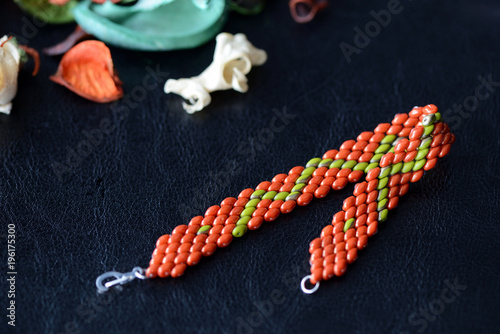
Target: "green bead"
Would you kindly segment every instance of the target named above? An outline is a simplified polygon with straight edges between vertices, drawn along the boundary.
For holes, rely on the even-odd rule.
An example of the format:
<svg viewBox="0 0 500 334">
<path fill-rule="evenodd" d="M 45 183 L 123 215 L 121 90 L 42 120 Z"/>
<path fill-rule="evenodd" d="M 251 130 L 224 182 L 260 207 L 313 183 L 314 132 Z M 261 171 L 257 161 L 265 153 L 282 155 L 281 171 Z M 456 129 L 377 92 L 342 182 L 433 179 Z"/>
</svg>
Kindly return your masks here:
<svg viewBox="0 0 500 334">
<path fill-rule="evenodd" d="M 396 174 L 397 173 L 401 170 L 403 166 L 403 162 L 399 162 L 399 163 L 392 165 L 391 170 L 390 176 L 391 174 L 391 176 Z"/>
<path fill-rule="evenodd" d="M 354 171 L 358 171 L 359 170 L 364 171 L 365 169 L 368 165 L 368 163 L 366 162 L 361 162 L 357 164 L 353 169 Z"/>
<path fill-rule="evenodd" d="M 329 167 L 329 166 L 333 161 L 333 159 L 325 159 L 321 161 L 318 165 L 318 167 Z"/>
<path fill-rule="evenodd" d="M 386 208 L 384 209 L 383 210 L 379 212 L 379 216 L 378 221 L 381 222 L 385 222 L 383 221 L 387 220 L 388 212 L 389 210 Z"/>
<path fill-rule="evenodd" d="M 378 202 L 377 207 L 377 211 L 380 211 L 386 208 L 388 201 L 388 199 L 386 198 Z"/>
<path fill-rule="evenodd" d="M 435 116 L 435 121 L 437 122 L 441 121 L 442 117 L 440 112 L 438 112 L 434 114 Z"/>
<path fill-rule="evenodd" d="M 406 173 L 412 170 L 413 167 L 415 163 L 415 161 L 408 161 L 410 162 L 406 162 L 403 164 L 402 173 Z"/>
<path fill-rule="evenodd" d="M 242 225 L 247 225 L 250 220 L 253 217 L 249 216 L 246 216 L 242 217 L 238 220 L 236 224 L 237 226 Z"/>
<path fill-rule="evenodd" d="M 235 237 L 240 237 L 244 235 L 248 230 L 248 227 L 245 225 L 241 225 L 237 226 L 233 229 L 232 234 Z"/>
<path fill-rule="evenodd" d="M 306 185 L 305 183 L 300 183 L 302 184 L 297 184 L 293 187 L 291 191 L 292 193 L 295 192 L 301 191 Z"/>
<path fill-rule="evenodd" d="M 375 168 L 379 166 L 378 162 L 373 162 L 375 163 L 370 163 L 365 169 L 365 171 L 364 169 L 365 174 L 369 172 L 370 170 Z"/>
<path fill-rule="evenodd" d="M 416 161 L 418 161 L 424 158 L 428 154 L 429 150 L 429 149 L 425 148 L 427 149 L 422 149 L 418 150 L 418 152 L 415 158 Z"/>
<path fill-rule="evenodd" d="M 242 217 L 247 216 L 251 216 L 252 214 L 256 209 L 255 207 L 247 207 L 249 208 L 245 208 L 240 215 Z"/>
<path fill-rule="evenodd" d="M 254 191 L 250 197 L 250 199 L 260 199 L 266 192 L 266 191 L 261 189 L 261 190 Z"/>
<path fill-rule="evenodd" d="M 434 129 L 434 125 L 432 124 L 433 125 L 425 126 L 424 128 L 424 132 L 423 136 L 429 136 L 432 132 Z"/>
<path fill-rule="evenodd" d="M 395 148 L 393 145 L 388 152 L 394 153 Z"/>
<path fill-rule="evenodd" d="M 390 144 L 398 137 L 395 135 L 386 135 L 381 141 L 380 143 L 383 144 Z"/>
<path fill-rule="evenodd" d="M 345 222 L 343 232 L 344 230 L 344 233 L 351 228 L 354 223 L 355 219 L 356 218 L 351 218 Z"/>
<path fill-rule="evenodd" d="M 384 155 L 384 153 L 379 153 L 381 154 L 376 154 L 370 159 L 370 163 L 379 162 Z"/>
<path fill-rule="evenodd" d="M 270 191 L 266 193 L 262 198 L 263 199 L 274 199 L 275 195 L 276 197 L 277 192 L 275 191 Z"/>
<path fill-rule="evenodd" d="M 260 199 L 258 198 L 254 199 L 253 199 L 246 203 L 245 208 L 256 207 L 257 205 L 260 201 Z"/>
<path fill-rule="evenodd" d="M 208 232 L 211 228 L 211 226 L 209 225 L 205 225 L 201 227 L 200 228 L 197 232 L 197 235 L 204 234 L 208 233 Z"/>
<path fill-rule="evenodd" d="M 422 124 L 425 128 L 426 127 L 433 124 L 435 122 L 436 118 L 434 114 L 429 114 L 425 116 L 424 116 L 422 120 Z"/>
<path fill-rule="evenodd" d="M 419 149 L 424 149 L 429 147 L 432 141 L 432 138 L 431 137 L 427 137 L 422 140 L 420 146 L 419 144 Z"/>
<path fill-rule="evenodd" d="M 293 192 L 293 191 L 286 197 L 285 201 L 287 201 L 291 200 L 296 201 L 297 199 L 301 194 L 300 192 Z"/>
<path fill-rule="evenodd" d="M 310 160 L 309 160 L 306 165 L 306 167 L 317 167 L 318 165 L 322 160 L 321 158 L 314 158 Z"/>
<path fill-rule="evenodd" d="M 334 161 L 330 164 L 329 168 L 331 169 L 332 168 L 340 168 L 345 161 L 344 159 L 338 159 Z"/>
<path fill-rule="evenodd" d="M 288 192 L 281 192 L 277 194 L 274 198 L 274 200 L 283 200 L 283 202 L 290 193 Z"/>
<path fill-rule="evenodd" d="M 381 170 L 379 174 L 378 178 L 381 179 L 389 175 L 391 171 L 391 167 L 390 166 L 386 166 L 386 167 L 381 168 Z"/>
<path fill-rule="evenodd" d="M 312 175 L 313 173 L 316 169 L 316 167 L 308 167 L 303 170 L 301 174 L 302 176 L 307 175 Z"/>
<path fill-rule="evenodd" d="M 377 201 L 380 201 L 386 198 L 388 194 L 389 190 L 388 188 L 385 188 L 379 191 Z"/>
<path fill-rule="evenodd" d="M 301 183 L 305 184 L 306 183 L 311 179 L 311 175 L 304 175 L 300 176 L 296 181 L 296 184 L 301 184 Z"/>
<path fill-rule="evenodd" d="M 423 159 L 416 161 L 412 169 L 413 171 L 417 171 L 424 167 L 425 163 L 426 165 L 427 160 L 426 159 Z"/>
<path fill-rule="evenodd" d="M 341 169 L 343 169 L 348 168 L 352 170 L 357 163 L 357 161 L 355 160 L 348 160 L 350 161 L 346 161 L 341 167 Z"/>
<path fill-rule="evenodd" d="M 374 153 L 377 154 L 382 153 L 386 153 L 392 146 L 389 144 L 384 144 L 382 145 L 381 145 L 376 149 Z"/>
<path fill-rule="evenodd" d="M 385 178 L 380 179 L 377 186 L 377 190 L 380 190 L 386 187 L 389 180 L 389 177 L 385 177 Z"/>
</svg>

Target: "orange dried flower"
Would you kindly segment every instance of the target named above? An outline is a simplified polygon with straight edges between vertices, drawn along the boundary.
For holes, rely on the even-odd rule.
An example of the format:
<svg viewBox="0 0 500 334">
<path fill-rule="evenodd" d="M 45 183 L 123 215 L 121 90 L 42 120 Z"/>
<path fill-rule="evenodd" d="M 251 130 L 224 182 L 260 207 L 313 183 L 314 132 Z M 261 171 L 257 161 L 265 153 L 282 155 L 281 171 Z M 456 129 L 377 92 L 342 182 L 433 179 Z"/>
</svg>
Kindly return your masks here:
<svg viewBox="0 0 500 334">
<path fill-rule="evenodd" d="M 50 77 L 51 80 L 66 87 L 75 93 L 89 100 L 100 103 L 110 102 L 118 99 L 123 96 L 122 83 L 114 71 L 113 64 L 110 51 L 106 45 L 99 41 L 90 40 L 79 43 L 72 48 L 63 56 L 56 74 Z"/>
</svg>

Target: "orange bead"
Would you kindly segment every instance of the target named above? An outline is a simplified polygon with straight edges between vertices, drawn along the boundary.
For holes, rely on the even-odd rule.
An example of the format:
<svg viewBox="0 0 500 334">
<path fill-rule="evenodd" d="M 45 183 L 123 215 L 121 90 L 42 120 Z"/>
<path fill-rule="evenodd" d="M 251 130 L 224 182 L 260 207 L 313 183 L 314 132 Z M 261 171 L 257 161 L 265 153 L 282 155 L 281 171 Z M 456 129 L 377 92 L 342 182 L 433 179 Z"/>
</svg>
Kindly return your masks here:
<svg viewBox="0 0 500 334">
<path fill-rule="evenodd" d="M 407 119 L 403 125 L 406 127 L 413 127 L 418 124 L 419 120 L 418 117 L 411 117 Z"/>
<path fill-rule="evenodd" d="M 233 206 L 236 207 L 243 207 L 248 203 L 249 199 L 250 198 L 243 197 L 241 198 L 240 198 L 235 202 Z"/>
<path fill-rule="evenodd" d="M 375 221 L 368 225 L 367 230 L 367 235 L 370 237 L 377 233 L 378 227 L 378 223 L 379 222 Z"/>
<path fill-rule="evenodd" d="M 190 252 L 189 251 L 192 245 L 191 243 L 184 243 L 182 244 L 181 244 L 177 250 L 177 254 L 178 253 Z"/>
<path fill-rule="evenodd" d="M 334 265 L 335 264 L 331 263 L 324 267 L 323 272 L 323 276 L 322 276 L 324 280 L 327 280 L 333 277 L 334 275 Z"/>
<path fill-rule="evenodd" d="M 333 225 L 344 221 L 344 217 L 345 213 L 344 211 L 340 211 L 333 215 L 332 223 Z"/>
<path fill-rule="evenodd" d="M 408 147 L 407 146 L 407 151 L 413 151 L 417 149 L 420 145 L 421 144 L 421 140 L 420 139 L 416 139 L 414 140 L 410 140 Z"/>
<path fill-rule="evenodd" d="M 290 192 L 295 185 L 295 183 L 291 182 L 286 182 L 286 184 L 285 182 L 281 188 L 280 188 L 279 192 Z"/>
<path fill-rule="evenodd" d="M 190 254 L 187 260 L 187 264 L 190 266 L 193 266 L 199 263 L 202 257 L 202 253 L 199 251 L 197 251 Z"/>
<path fill-rule="evenodd" d="M 201 235 L 197 235 L 193 241 L 193 243 L 204 243 L 205 241 L 208 237 L 208 235 L 206 234 L 199 234 Z"/>
<path fill-rule="evenodd" d="M 230 244 L 233 239 L 233 238 L 232 234 L 222 234 L 217 240 L 217 246 L 221 248 L 226 247 Z"/>
<path fill-rule="evenodd" d="M 180 244 L 180 243 L 175 242 L 177 243 L 173 243 L 169 245 L 165 252 L 168 254 L 169 253 L 176 253 L 178 248 L 179 248 Z"/>
<path fill-rule="evenodd" d="M 404 153 L 406 152 L 402 152 L 400 153 L 396 153 L 394 157 L 393 164 L 399 163 L 399 162 L 403 161 L 404 158 L 406 154 Z"/>
<path fill-rule="evenodd" d="M 254 191 L 254 189 L 248 188 L 244 190 L 238 195 L 238 199 L 246 198 L 246 199 L 250 198 L 250 197 Z"/>
<path fill-rule="evenodd" d="M 413 111 L 410 111 L 409 116 L 411 117 L 418 118 L 421 114 L 422 116 L 422 107 L 416 107 L 411 110 Z"/>
<path fill-rule="evenodd" d="M 213 235 L 208 235 L 210 236 L 206 239 L 205 243 L 207 244 L 216 243 L 218 238 L 220 237 L 220 234 L 211 234 Z"/>
<path fill-rule="evenodd" d="M 371 137 L 373 134 L 373 132 L 368 131 L 364 131 L 366 132 L 362 132 L 357 138 L 358 143 L 360 141 L 368 141 Z"/>
<path fill-rule="evenodd" d="M 437 106 L 436 106 L 433 104 L 428 104 L 427 106 L 423 107 L 423 113 L 426 114 L 433 114 L 437 112 L 438 110 Z"/>
<path fill-rule="evenodd" d="M 315 238 L 314 240 L 310 242 L 309 247 L 309 252 L 311 253 L 315 250 L 320 248 L 322 243 L 322 242 L 321 238 Z"/>
<path fill-rule="evenodd" d="M 323 252 L 321 248 L 317 248 L 319 249 L 314 250 L 310 258 L 311 262 L 316 262 L 317 265 L 322 266 L 323 258 L 322 259 L 322 254 Z"/>
<path fill-rule="evenodd" d="M 182 240 L 183 236 L 183 234 L 178 234 L 174 235 L 171 235 L 170 239 L 169 240 L 169 245 L 174 243 L 178 243 Z"/>
<path fill-rule="evenodd" d="M 403 137 L 394 147 L 394 152 L 396 153 L 400 153 L 405 152 L 410 142 L 408 139 L 404 138 Z"/>
<path fill-rule="evenodd" d="M 353 238 L 348 239 L 346 243 L 346 250 L 348 251 L 356 247 L 358 240 L 356 237 L 351 237 Z M 352 230 L 354 230 L 353 228 Z"/>
<path fill-rule="evenodd" d="M 439 146 L 441 146 L 443 141 L 443 134 L 437 134 L 437 135 L 433 137 L 431 143 L 430 147 L 433 148 Z"/>
<path fill-rule="evenodd" d="M 325 258 L 331 256 L 329 255 L 333 255 L 333 259 L 335 258 L 334 253 L 335 246 L 334 244 L 330 244 L 323 248 L 323 257 Z"/>
<path fill-rule="evenodd" d="M 408 192 L 409 188 L 409 184 L 405 184 L 400 186 L 399 195 L 400 197 L 404 195 Z"/>
<path fill-rule="evenodd" d="M 186 235 L 191 234 L 195 234 L 195 236 L 200 227 L 200 225 L 189 225 L 188 228 L 185 233 Z"/>
<path fill-rule="evenodd" d="M 432 133 L 433 136 L 435 136 L 442 133 L 444 127 L 442 122 L 440 122 L 435 124 L 434 125 L 434 129 Z"/>
<path fill-rule="evenodd" d="M 418 181 L 422 178 L 424 174 L 424 170 L 421 169 L 421 170 L 416 171 L 412 173 L 411 182 L 414 183 Z"/>
<path fill-rule="evenodd" d="M 244 208 L 243 206 L 237 206 L 233 208 L 230 213 L 230 219 L 231 217 L 232 216 L 238 216 L 243 212 Z"/>
<path fill-rule="evenodd" d="M 284 183 L 295 183 L 298 178 L 300 177 L 300 174 L 291 174 L 289 175 L 288 175 L 286 179 L 285 178 Z"/>
<path fill-rule="evenodd" d="M 170 274 L 175 265 L 174 263 L 168 263 L 166 264 L 162 264 L 162 265 L 158 267 L 157 273 L 160 278 L 164 278 L 170 276 Z"/>
<path fill-rule="evenodd" d="M 345 260 L 340 260 L 342 261 L 338 261 L 334 266 L 334 274 L 337 276 L 341 276 L 345 273 L 347 266 L 347 261 Z"/>
<path fill-rule="evenodd" d="M 217 248 L 217 247 L 216 243 L 209 243 L 204 246 L 201 251 L 204 257 L 205 256 L 209 256 L 213 254 Z"/>
<path fill-rule="evenodd" d="M 395 115 L 392 121 L 392 124 L 403 124 L 407 121 L 408 117 L 409 116 L 405 113 L 399 113 Z"/>
<path fill-rule="evenodd" d="M 356 150 L 354 151 L 353 151 L 348 155 L 346 159 L 347 161 L 351 160 L 355 160 L 358 161 L 358 160 L 363 153 L 362 150 Z"/>
<path fill-rule="evenodd" d="M 354 237 L 355 237 L 356 231 L 355 229 L 351 228 L 345 232 L 344 235 L 344 241 L 346 241 L 346 242 L 350 239 Z"/>
<path fill-rule="evenodd" d="M 409 137 L 410 140 L 413 140 L 420 139 L 424 132 L 424 130 L 423 126 L 415 126 L 411 131 Z"/>
<path fill-rule="evenodd" d="M 395 174 L 389 178 L 389 182 L 388 185 L 389 187 L 393 187 L 400 184 L 400 180 L 401 178 L 400 174 Z"/>
<path fill-rule="evenodd" d="M 336 253 L 335 262 L 338 262 L 342 260 L 346 260 L 347 256 L 347 252 L 344 250 L 342 251 L 338 251 L 340 252 Z"/>
<path fill-rule="evenodd" d="M 423 168 L 426 171 L 431 169 L 434 168 L 437 162 L 438 158 L 434 158 L 429 160 L 425 163 L 425 164 Z"/>
<path fill-rule="evenodd" d="M 352 196 L 346 198 L 343 203 L 342 209 L 345 211 L 356 204 L 356 197 Z"/>
<path fill-rule="evenodd" d="M 406 184 L 409 182 L 410 182 L 412 176 L 412 172 L 406 172 L 408 173 L 401 174 L 401 178 L 400 183 L 401 185 Z"/>
<path fill-rule="evenodd" d="M 362 154 L 358 160 L 358 162 L 369 162 L 373 156 L 373 153 L 369 152 L 365 152 L 367 153 Z"/>
<path fill-rule="evenodd" d="M 305 194 L 305 193 L 309 193 L 313 194 L 314 192 L 318 187 L 318 185 L 314 184 L 310 184 L 303 188 L 302 192 Z"/>
<path fill-rule="evenodd" d="M 365 141 L 365 140 L 358 141 L 352 148 L 352 151 L 361 151 L 367 146 L 369 142 L 368 143 L 369 138 L 368 140 Z"/>
<path fill-rule="evenodd" d="M 179 277 L 183 275 L 187 267 L 188 266 L 184 263 L 180 264 L 178 264 L 172 269 L 171 273 L 171 277 Z"/>
<path fill-rule="evenodd" d="M 282 200 L 276 200 L 274 201 L 270 204 L 269 209 L 280 209 L 281 205 L 285 202 Z"/>
<path fill-rule="evenodd" d="M 362 236 L 367 234 L 367 226 L 360 226 L 360 227 L 356 229 L 356 237 L 358 237 L 358 239 Z"/>
<path fill-rule="evenodd" d="M 334 177 L 327 177 L 325 178 L 324 178 L 320 185 L 322 186 L 326 186 L 331 187 L 334 182 L 337 179 Z"/>
<path fill-rule="evenodd" d="M 323 198 L 327 196 L 331 189 L 329 186 L 320 186 L 315 190 L 314 195 L 317 198 Z"/>
<path fill-rule="evenodd" d="M 333 232 L 333 227 L 332 225 L 329 225 L 325 226 L 322 230 L 321 234 L 321 238 L 328 237 L 326 236 L 331 236 Z"/>
<path fill-rule="evenodd" d="M 378 212 L 371 212 L 369 215 L 368 213 L 367 224 L 370 225 L 374 222 L 378 221 Z"/>
<path fill-rule="evenodd" d="M 262 190 L 267 191 L 269 187 L 271 184 L 272 183 L 268 181 L 264 181 L 260 183 L 256 188 L 256 190 Z"/>
<path fill-rule="evenodd" d="M 210 216 L 216 216 L 218 211 L 219 211 L 220 207 L 217 205 L 213 205 L 207 209 L 205 213 L 205 217 Z"/>
<path fill-rule="evenodd" d="M 257 209 L 252 213 L 252 217 L 255 217 L 264 216 L 268 210 L 268 208 L 262 207 L 264 208 L 259 208 Z"/>
<path fill-rule="evenodd" d="M 357 260 L 357 249 L 355 248 L 351 248 L 347 253 L 347 262 L 350 264 Z"/>
<path fill-rule="evenodd" d="M 405 155 L 404 162 L 408 162 L 413 161 L 418 153 L 418 151 L 416 150 L 412 151 L 410 151 Z"/>
<path fill-rule="evenodd" d="M 314 285 L 321 280 L 322 276 L 322 271 L 324 271 L 320 268 L 317 269 L 311 272 L 311 274 L 310 283 Z"/>
<path fill-rule="evenodd" d="M 183 235 L 188 228 L 188 226 L 186 225 L 179 225 L 172 231 L 172 235 L 177 235 L 175 234 L 182 235 Z"/>
<path fill-rule="evenodd" d="M 324 176 L 327 171 L 328 171 L 328 167 L 320 167 L 318 168 L 314 171 L 312 175 L 315 177 L 318 176 Z"/>
<path fill-rule="evenodd" d="M 352 171 L 348 176 L 348 181 L 352 183 L 357 182 L 362 178 L 364 174 L 363 171 L 359 170 L 357 171 Z"/>
<path fill-rule="evenodd" d="M 452 138 L 452 134 L 450 133 L 446 133 L 444 136 L 441 144 L 444 145 L 451 143 Z"/>
<path fill-rule="evenodd" d="M 377 207 L 378 203 L 375 201 L 367 205 L 367 211 L 366 211 L 368 214 L 372 213 L 376 213 L 377 211 Z"/>
<path fill-rule="evenodd" d="M 264 216 L 265 221 L 273 221 L 279 216 L 280 212 L 280 210 L 276 208 L 271 208 L 273 209 L 269 209 L 269 210 Z"/>
<path fill-rule="evenodd" d="M 153 266 L 149 266 L 146 271 L 145 275 L 149 278 L 155 278 L 157 276 L 157 272 L 159 267 L 159 265 L 155 265 Z"/>
<path fill-rule="evenodd" d="M 237 199 L 233 197 L 229 197 L 225 199 L 221 202 L 221 206 L 228 205 L 234 206 L 233 205 L 237 200 Z"/>
<path fill-rule="evenodd" d="M 345 250 L 346 243 L 345 242 L 341 242 L 335 245 L 335 249 L 334 251 L 335 253 L 344 252 Z"/>
<path fill-rule="evenodd" d="M 376 133 L 370 138 L 369 142 L 372 143 L 380 143 L 380 142 L 385 136 L 385 134 L 383 133 Z"/>
<path fill-rule="evenodd" d="M 372 143 L 368 144 L 364 149 L 363 152 L 368 153 L 372 153 L 378 148 L 379 144 L 377 143 Z"/>
<path fill-rule="evenodd" d="M 348 183 L 348 179 L 344 177 L 345 178 L 339 178 L 333 183 L 332 188 L 332 189 L 336 190 L 340 190 L 344 188 L 347 184 Z"/>
<path fill-rule="evenodd" d="M 389 152 L 382 156 L 382 157 L 380 161 L 379 165 L 381 168 L 386 167 L 392 164 L 393 161 L 395 156 L 394 153 L 390 152 Z"/>
<path fill-rule="evenodd" d="M 367 245 L 368 239 L 368 235 L 361 235 L 357 241 L 356 247 L 360 250 L 366 247 Z"/>
<path fill-rule="evenodd" d="M 216 234 L 220 234 L 223 229 L 226 226 L 222 225 L 216 225 L 218 226 L 214 226 L 210 229 L 209 234 L 210 235 Z"/>
<path fill-rule="evenodd" d="M 345 221 L 349 220 L 350 219 L 355 217 L 357 208 L 354 205 L 347 210 L 345 211 L 344 220 Z"/>
<path fill-rule="evenodd" d="M 400 137 L 408 137 L 410 135 L 412 128 L 413 127 L 406 127 L 402 129 L 397 135 Z"/>
<path fill-rule="evenodd" d="M 333 229 L 332 234 L 335 235 L 340 232 L 343 232 L 344 226 L 344 222 L 342 221 L 337 223 L 336 222 L 333 226 Z"/>
<path fill-rule="evenodd" d="M 224 228 L 221 232 L 222 235 L 229 234 L 231 234 L 233 230 L 236 226 L 235 224 L 229 224 L 231 225 L 226 225 Z"/>
<path fill-rule="evenodd" d="M 372 169 L 367 173 L 366 180 L 367 181 L 371 181 L 377 179 L 379 174 L 380 174 L 380 169 L 381 168 L 377 167 Z"/>
<path fill-rule="evenodd" d="M 278 192 L 281 187 L 282 187 L 283 183 L 279 182 L 273 182 L 269 188 L 268 191 L 274 191 Z"/>
<path fill-rule="evenodd" d="M 288 200 L 283 203 L 280 208 L 281 213 L 285 214 L 289 213 L 294 209 L 296 205 L 296 201 L 292 200 Z"/>
<path fill-rule="evenodd" d="M 202 248 L 206 245 L 203 243 L 194 243 L 191 248 L 190 251 L 192 253 L 199 251 L 201 252 Z"/>
<path fill-rule="evenodd" d="M 365 225 L 366 224 L 368 215 L 367 214 L 363 214 L 358 217 L 355 222 L 355 227 L 358 228 L 359 228 Z"/>
<path fill-rule="evenodd" d="M 340 150 L 335 157 L 335 160 L 340 159 L 344 159 L 344 161 L 351 152 L 350 150 Z"/>
<path fill-rule="evenodd" d="M 283 173 L 277 175 L 272 179 L 272 183 L 281 183 L 286 179 L 288 175 Z"/>
<path fill-rule="evenodd" d="M 320 176 L 316 176 L 312 177 L 309 181 L 308 184 L 315 184 L 319 186 L 324 179 L 324 177 Z"/>
<path fill-rule="evenodd" d="M 443 146 L 442 146 L 441 150 L 439 154 L 440 159 L 441 158 L 447 155 L 449 152 L 451 148 L 451 144 L 447 144 Z"/>
<path fill-rule="evenodd" d="M 345 238 L 345 233 L 343 232 L 339 232 L 334 235 L 334 243 L 337 244 L 343 241 L 345 241 L 344 236 Z"/>
<path fill-rule="evenodd" d="M 220 209 L 218 210 L 217 215 L 229 215 L 229 214 L 233 208 L 233 205 L 222 205 Z"/>
<path fill-rule="evenodd" d="M 384 133 L 390 128 L 391 124 L 387 123 L 381 123 L 375 128 L 374 133 Z"/>
<path fill-rule="evenodd" d="M 354 140 L 348 140 L 346 141 L 341 145 L 340 150 L 350 150 L 356 143 L 356 141 Z"/>
<path fill-rule="evenodd" d="M 336 175 L 337 180 L 339 178 L 347 178 L 350 173 L 351 173 L 351 169 L 347 168 L 342 168 L 344 169 L 341 169 Z"/>
<path fill-rule="evenodd" d="M 354 196 L 358 196 L 365 192 L 367 188 L 368 184 L 367 182 L 362 182 L 357 184 L 356 183 L 353 194 Z"/>
<path fill-rule="evenodd" d="M 157 247 L 162 244 L 167 244 L 170 237 L 170 235 L 166 234 L 164 235 L 163 235 L 159 238 L 158 239 L 156 243 L 156 247 Z"/>
<path fill-rule="evenodd" d="M 197 216 L 193 218 L 192 218 L 189 223 L 189 226 L 196 225 L 200 225 L 202 220 L 203 220 L 204 217 L 202 216 Z"/>
<path fill-rule="evenodd" d="M 391 210 L 397 207 L 399 201 L 399 197 L 396 196 L 396 197 L 391 198 L 388 203 L 387 207 L 390 211 Z"/>
<path fill-rule="evenodd" d="M 168 244 L 163 244 L 156 247 L 153 253 L 153 256 L 160 255 L 164 255 L 166 250 L 168 246 Z"/>
<path fill-rule="evenodd" d="M 215 219 L 215 216 L 207 216 L 202 220 L 201 225 L 203 226 L 207 225 L 212 226 Z"/>
<path fill-rule="evenodd" d="M 288 175 L 289 173 L 289 175 L 294 174 L 298 174 L 300 175 L 305 168 L 302 166 L 297 166 L 293 168 L 289 171 Z"/>
<path fill-rule="evenodd" d="M 357 206 L 358 206 L 365 203 L 366 201 L 367 195 L 364 193 L 361 194 L 355 197 L 355 203 L 353 203 Z"/>
<path fill-rule="evenodd" d="M 227 219 L 225 223 L 226 226 L 234 224 L 238 223 L 237 222 L 240 218 L 239 214 L 237 215 L 232 215 L 229 217 Z"/>
<path fill-rule="evenodd" d="M 187 260 L 190 254 L 187 252 L 182 252 L 184 253 L 179 253 L 175 258 L 174 263 L 177 264 L 185 263 Z"/>
<path fill-rule="evenodd" d="M 268 208 L 273 201 L 271 200 L 273 199 L 265 199 L 261 200 L 257 205 L 257 208 Z"/>
<path fill-rule="evenodd" d="M 362 204 L 358 206 L 357 206 L 356 210 L 355 217 L 358 217 L 366 213 L 367 211 L 367 206 L 366 204 Z"/>
<path fill-rule="evenodd" d="M 368 192 L 366 203 L 369 204 L 373 202 L 377 199 L 378 195 L 378 191 L 374 190 L 369 193 Z"/>
<path fill-rule="evenodd" d="M 441 150 L 441 147 L 437 146 L 439 147 L 431 148 L 429 151 L 426 157 L 429 160 L 433 159 L 438 157 Z"/>
<path fill-rule="evenodd" d="M 264 221 L 264 217 L 254 217 L 248 222 L 247 226 L 249 230 L 255 230 L 259 228 L 262 224 Z"/>
<path fill-rule="evenodd" d="M 330 150 L 326 152 L 322 157 L 322 159 L 333 159 L 338 152 L 337 150 Z"/>
<path fill-rule="evenodd" d="M 228 217 L 227 215 L 220 215 L 218 216 L 217 216 L 213 223 L 213 226 L 221 225 L 225 225 L 226 221 Z"/>
<path fill-rule="evenodd" d="M 312 200 L 313 198 L 313 194 L 309 193 L 304 193 L 298 197 L 297 200 L 297 204 L 300 206 L 305 206 L 309 204 Z"/>
<path fill-rule="evenodd" d="M 394 186 L 389 189 L 389 192 L 387 197 L 389 198 L 389 199 L 394 197 L 397 196 L 398 196 L 400 187 L 399 186 L 399 185 L 395 186 Z"/>
<path fill-rule="evenodd" d="M 397 125 L 393 125 L 386 131 L 387 135 L 395 135 L 399 133 L 403 128 L 403 126 L 398 124 Z"/>
<path fill-rule="evenodd" d="M 325 174 L 325 178 L 331 177 L 335 177 L 340 170 L 339 168 L 332 168 L 328 170 Z"/>
<path fill-rule="evenodd" d="M 149 263 L 151 265 L 158 265 L 162 263 L 164 258 L 165 258 L 165 254 L 164 253 L 162 254 L 154 255 L 151 259 Z"/>
</svg>

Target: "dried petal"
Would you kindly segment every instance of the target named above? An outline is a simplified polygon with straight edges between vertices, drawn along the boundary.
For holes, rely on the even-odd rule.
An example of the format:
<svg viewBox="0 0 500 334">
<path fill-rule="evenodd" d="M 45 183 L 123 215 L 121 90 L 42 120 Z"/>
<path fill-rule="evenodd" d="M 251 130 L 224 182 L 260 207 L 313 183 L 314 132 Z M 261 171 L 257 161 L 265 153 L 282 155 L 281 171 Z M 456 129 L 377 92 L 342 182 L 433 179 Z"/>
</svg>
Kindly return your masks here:
<svg viewBox="0 0 500 334">
<path fill-rule="evenodd" d="M 81 40 L 93 36 L 86 32 L 78 25 L 75 30 L 63 41 L 53 46 L 43 49 L 43 52 L 48 55 L 54 56 L 55 55 L 61 55 L 65 53 L 73 47 L 77 42 Z"/>
<path fill-rule="evenodd" d="M 99 41 L 90 40 L 79 43 L 71 49 L 63 56 L 56 74 L 50 77 L 51 80 L 66 87 L 81 96 L 92 101 L 103 103 L 110 102 L 118 99 L 123 96 L 122 83 L 114 72 L 113 64 L 110 51 L 106 45 Z"/>
</svg>

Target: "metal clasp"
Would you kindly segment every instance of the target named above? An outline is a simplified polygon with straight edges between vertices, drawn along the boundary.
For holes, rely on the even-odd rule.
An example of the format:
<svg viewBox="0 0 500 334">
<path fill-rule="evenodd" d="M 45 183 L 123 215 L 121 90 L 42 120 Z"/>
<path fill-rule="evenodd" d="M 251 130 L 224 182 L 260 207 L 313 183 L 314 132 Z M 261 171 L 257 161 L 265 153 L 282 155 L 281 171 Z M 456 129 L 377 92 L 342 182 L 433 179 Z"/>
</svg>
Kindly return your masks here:
<svg viewBox="0 0 500 334">
<path fill-rule="evenodd" d="M 142 279 L 147 279 L 147 276 L 144 275 L 144 269 L 140 267 L 134 267 L 131 272 L 126 273 L 122 273 L 113 271 L 107 272 L 97 277 L 96 282 L 96 286 L 99 293 L 102 293 L 107 291 L 112 287 L 116 285 L 123 285 L 135 279 L 135 278 Z M 114 278 L 114 280 L 104 282 L 110 278 Z"/>
</svg>

